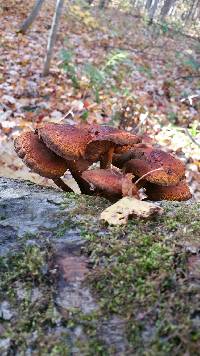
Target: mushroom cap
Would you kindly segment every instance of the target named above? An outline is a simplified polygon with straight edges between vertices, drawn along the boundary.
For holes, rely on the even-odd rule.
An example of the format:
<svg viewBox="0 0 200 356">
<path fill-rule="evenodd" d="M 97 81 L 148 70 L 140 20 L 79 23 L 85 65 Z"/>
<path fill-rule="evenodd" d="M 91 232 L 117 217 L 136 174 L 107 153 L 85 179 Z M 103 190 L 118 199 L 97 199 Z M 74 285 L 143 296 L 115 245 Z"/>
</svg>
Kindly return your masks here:
<svg viewBox="0 0 200 356">
<path fill-rule="evenodd" d="M 58 155 L 68 160 L 77 160 L 85 157 L 85 150 L 88 143 L 92 138 L 87 129 L 85 128 L 80 128 L 70 125 L 66 124 L 62 124 L 48 123 L 43 127 L 38 130 L 38 134 L 48 148 L 54 152 Z"/>
<path fill-rule="evenodd" d="M 72 173 L 75 172 L 80 175 L 80 178 L 82 173 L 82 172 L 86 171 L 89 167 L 92 164 L 88 161 L 83 159 L 78 159 L 80 160 L 71 160 L 67 161 L 67 164 L 68 168 Z"/>
<path fill-rule="evenodd" d="M 85 154 L 85 158 L 90 160 L 94 162 L 99 160 L 99 158 L 109 151 L 110 147 L 125 146 L 133 146 L 140 141 L 140 137 L 136 135 L 123 130 L 122 130 L 108 126 L 92 125 L 88 127 L 88 131 L 92 136 L 92 138 L 88 144 L 86 148 Z"/>
<path fill-rule="evenodd" d="M 145 194 L 146 194 L 149 199 L 154 201 L 165 200 L 176 201 L 180 201 L 189 200 L 192 196 L 188 185 L 185 180 L 181 180 L 177 185 L 169 186 L 161 186 L 156 184 L 148 183 L 145 188 L 146 190 Z"/>
<path fill-rule="evenodd" d="M 24 162 L 32 171 L 41 175 L 41 176 L 54 179 L 60 177 L 64 174 L 67 169 L 67 162 L 63 159 L 48 149 L 42 141 L 40 141 L 37 134 L 33 132 L 25 132 L 15 139 L 14 146 L 15 146 L 15 150 L 18 155 Z"/>
<path fill-rule="evenodd" d="M 94 139 L 96 140 L 91 140 L 88 144 L 85 151 L 85 158 L 91 162 L 96 162 L 100 160 L 114 145 L 114 144 L 106 139 L 104 140 L 98 140 Z"/>
<path fill-rule="evenodd" d="M 122 191 L 122 181 L 123 175 L 122 173 L 115 170 L 109 169 L 95 169 L 93 170 L 88 170 L 82 173 L 82 177 L 89 183 L 99 190 L 107 191 L 108 192 L 113 194 L 117 194 L 121 195 Z"/>
<path fill-rule="evenodd" d="M 141 140 L 139 136 L 135 134 L 116 128 L 110 126 L 102 125 L 90 125 L 92 126 L 88 128 L 89 133 L 93 135 L 97 139 L 103 139 L 108 138 L 106 139 L 110 140 L 118 145 L 133 145 L 140 142 Z"/>
<path fill-rule="evenodd" d="M 117 146 L 114 151 L 114 152 L 116 155 L 120 155 L 128 152 L 133 149 L 133 145 L 125 145 L 123 146 Z"/>
<path fill-rule="evenodd" d="M 181 161 L 170 154 L 158 149 L 154 149 L 150 147 L 145 148 L 135 148 L 132 152 L 132 157 L 134 158 L 127 162 L 124 167 L 126 172 L 130 172 L 139 177 L 140 177 L 155 169 L 162 168 L 162 170 L 155 171 L 146 176 L 145 179 L 150 182 L 162 185 L 175 185 L 184 177 L 185 171 L 185 166 Z"/>
<path fill-rule="evenodd" d="M 95 187 L 98 191 L 102 191 L 107 193 L 111 195 L 121 197 L 123 193 L 123 186 L 125 182 L 126 184 L 126 176 L 124 175 L 119 171 L 111 169 L 95 169 L 93 170 L 88 170 L 82 173 L 82 177 L 89 183 Z M 136 188 L 133 183 L 132 186 L 132 193 L 135 194 L 136 192 Z M 128 179 L 127 182 L 128 184 Z"/>
<path fill-rule="evenodd" d="M 64 124 L 47 123 L 44 127 L 38 129 L 38 135 L 44 142 L 46 146 L 58 155 L 68 160 L 77 160 L 83 158 L 91 162 L 97 162 L 105 153 L 109 151 L 111 147 L 119 145 L 133 145 L 141 140 L 137 135 L 136 135 L 109 126 L 91 125 L 83 125 L 75 126 Z"/>
</svg>

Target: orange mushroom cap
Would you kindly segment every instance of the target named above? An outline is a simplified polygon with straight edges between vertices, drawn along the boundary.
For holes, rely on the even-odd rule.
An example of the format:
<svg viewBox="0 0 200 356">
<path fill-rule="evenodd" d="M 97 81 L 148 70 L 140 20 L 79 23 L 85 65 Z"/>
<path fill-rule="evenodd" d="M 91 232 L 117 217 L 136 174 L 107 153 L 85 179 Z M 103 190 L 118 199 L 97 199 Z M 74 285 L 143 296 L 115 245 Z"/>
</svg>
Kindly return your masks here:
<svg viewBox="0 0 200 356">
<path fill-rule="evenodd" d="M 130 187 L 129 182 L 129 178 L 127 178 L 127 183 L 126 180 L 126 176 L 119 171 L 111 169 L 97 169 L 93 170 L 88 170 L 82 173 L 82 177 L 89 183 L 97 189 L 97 191 L 101 191 L 107 193 L 111 198 L 111 196 L 120 198 L 123 194 L 123 192 L 124 187 L 127 192 L 129 187 L 126 187 L 126 182 Z M 132 195 L 137 195 L 137 189 L 131 181 L 131 190 Z"/>
<path fill-rule="evenodd" d="M 188 185 L 185 180 L 181 180 L 177 185 L 169 186 L 161 186 L 156 184 L 148 183 L 145 188 L 146 190 L 145 194 L 146 194 L 149 199 L 155 201 L 163 200 L 178 201 L 182 201 L 189 200 L 192 196 Z"/>
<path fill-rule="evenodd" d="M 91 125 L 88 129 L 89 133 L 95 136 L 96 136 L 97 141 L 98 140 L 106 138 L 112 141 L 118 145 L 132 145 L 137 143 L 141 141 L 140 137 L 137 135 L 114 127 L 103 125 Z"/>
<path fill-rule="evenodd" d="M 121 155 L 128 152 L 133 149 L 134 146 L 132 145 L 126 145 L 122 146 L 117 146 L 114 151 L 115 154 L 120 155 Z"/>
<path fill-rule="evenodd" d="M 50 150 L 54 151 L 58 155 L 68 160 L 76 160 L 83 158 L 91 162 L 95 162 L 99 160 L 109 152 L 110 157 L 112 157 L 112 147 L 119 145 L 133 145 L 141 140 L 137 135 L 136 135 L 109 126 L 91 125 L 83 125 L 75 126 L 64 124 L 47 123 L 44 127 L 38 129 L 38 134 Z"/>
<path fill-rule="evenodd" d="M 88 132 L 92 135 L 92 139 L 87 145 L 85 155 L 86 159 L 88 159 L 92 161 L 96 161 L 113 147 L 122 146 L 132 146 L 139 142 L 140 142 L 140 137 L 136 135 L 123 130 L 122 130 L 109 126 L 91 125 L 91 127 L 88 127 Z"/>
<path fill-rule="evenodd" d="M 126 172 L 130 172 L 139 177 L 140 177 L 156 169 L 161 168 L 161 170 L 154 171 L 145 177 L 145 180 L 162 185 L 174 185 L 178 183 L 184 176 L 185 172 L 185 166 L 181 161 L 170 154 L 158 149 L 155 149 L 151 147 L 145 148 L 136 148 L 132 151 L 131 155 L 132 159 L 125 164 L 124 168 Z"/>
<path fill-rule="evenodd" d="M 68 160 L 77 160 L 85 157 L 85 150 L 88 143 L 91 139 L 91 136 L 86 129 L 82 128 L 82 129 L 71 125 L 63 124 L 48 123 L 42 128 L 38 129 L 38 133 L 39 137 L 43 140 L 46 146 L 53 151 L 58 155 Z"/>
<path fill-rule="evenodd" d="M 41 176 L 54 179 L 62 176 L 66 172 L 67 168 L 67 162 L 63 159 L 47 148 L 44 143 L 40 141 L 36 133 L 32 132 L 25 132 L 15 139 L 14 146 L 15 146 L 15 150 L 18 155 L 24 162 L 32 171 L 41 175 Z"/>
<path fill-rule="evenodd" d="M 88 170 L 82 173 L 82 177 L 89 183 L 96 188 L 100 190 L 105 190 L 110 193 L 120 195 L 122 194 L 122 183 L 121 183 L 123 176 L 124 175 L 120 172 L 109 169 L 95 169 L 93 170 Z"/>
</svg>

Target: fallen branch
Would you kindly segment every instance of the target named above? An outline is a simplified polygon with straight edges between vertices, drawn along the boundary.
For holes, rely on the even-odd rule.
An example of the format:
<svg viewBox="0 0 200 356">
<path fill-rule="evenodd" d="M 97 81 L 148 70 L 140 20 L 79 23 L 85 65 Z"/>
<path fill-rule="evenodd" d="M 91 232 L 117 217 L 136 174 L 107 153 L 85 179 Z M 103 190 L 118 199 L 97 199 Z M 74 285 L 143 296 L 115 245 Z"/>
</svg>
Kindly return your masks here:
<svg viewBox="0 0 200 356">
<path fill-rule="evenodd" d="M 197 75 L 191 75 L 183 76 L 179 76 L 174 79 L 176 81 L 177 80 L 184 79 L 185 80 L 193 78 L 199 78 L 200 76 L 200 74 L 195 74 Z"/>
<path fill-rule="evenodd" d="M 199 148 L 200 146 L 200 145 L 194 138 L 190 133 L 188 129 L 186 127 L 185 131 L 186 133 L 193 143 L 195 143 Z"/>
</svg>

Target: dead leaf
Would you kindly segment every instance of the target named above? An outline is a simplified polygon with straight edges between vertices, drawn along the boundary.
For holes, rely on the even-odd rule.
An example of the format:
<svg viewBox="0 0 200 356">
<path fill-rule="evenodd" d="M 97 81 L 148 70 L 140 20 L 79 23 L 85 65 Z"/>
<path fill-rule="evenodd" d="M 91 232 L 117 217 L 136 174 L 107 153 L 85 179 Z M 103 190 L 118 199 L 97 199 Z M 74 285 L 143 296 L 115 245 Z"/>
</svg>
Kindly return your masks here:
<svg viewBox="0 0 200 356">
<path fill-rule="evenodd" d="M 129 218 L 133 216 L 141 217 L 142 218 L 146 218 L 151 217 L 155 215 L 160 215 L 163 213 L 163 209 L 160 207 L 152 203 L 142 201 L 137 199 L 133 197 L 124 197 L 114 204 L 107 208 L 102 212 L 100 216 L 100 220 L 107 222 L 108 224 L 115 225 L 122 225 L 126 224 Z"/>
</svg>

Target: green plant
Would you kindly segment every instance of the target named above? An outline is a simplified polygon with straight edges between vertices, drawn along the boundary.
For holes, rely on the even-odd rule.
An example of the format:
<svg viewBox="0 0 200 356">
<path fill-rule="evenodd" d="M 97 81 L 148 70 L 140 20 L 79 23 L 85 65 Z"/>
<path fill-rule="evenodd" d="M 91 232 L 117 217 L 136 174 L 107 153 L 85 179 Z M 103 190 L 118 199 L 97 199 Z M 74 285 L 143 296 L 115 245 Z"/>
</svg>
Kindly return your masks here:
<svg viewBox="0 0 200 356">
<path fill-rule="evenodd" d="M 164 34 L 168 33 L 169 29 L 169 27 L 167 23 L 166 22 L 162 22 L 161 25 L 161 30 L 163 34 Z"/>
<path fill-rule="evenodd" d="M 110 54 L 109 54 L 106 62 L 102 69 L 103 72 L 112 72 L 112 71 L 117 69 L 116 67 L 123 63 L 131 64 L 130 63 L 128 60 L 128 53 L 124 51 L 117 51 Z"/>
<path fill-rule="evenodd" d="M 101 66 L 99 68 L 91 63 L 88 63 L 83 66 L 82 73 L 88 80 L 88 86 L 92 91 L 95 97 L 96 102 L 100 102 L 100 97 L 99 93 L 106 88 L 111 90 L 114 92 L 118 92 L 118 83 L 121 82 L 127 72 L 127 68 L 133 67 L 133 63 L 129 60 L 129 54 L 125 51 L 118 51 L 111 52 L 105 60 L 104 64 Z M 73 51 L 69 49 L 63 49 L 61 52 L 61 62 L 60 67 L 67 73 L 72 82 L 74 89 L 80 89 L 80 83 L 78 73 L 78 68 L 75 62 Z M 84 112 L 83 120 L 87 118 L 87 112 Z"/>
<path fill-rule="evenodd" d="M 105 81 L 105 77 L 104 72 L 95 67 L 94 65 L 90 64 L 86 64 L 84 68 L 84 69 L 86 75 L 89 80 L 89 84 L 92 89 L 94 92 L 95 96 L 95 100 L 98 102 L 100 101 L 99 92 L 101 88 L 102 88 Z"/>
<path fill-rule="evenodd" d="M 171 113 L 170 111 L 167 115 L 168 120 L 173 124 L 175 124 L 177 121 L 177 113 L 171 111 Z"/>
<path fill-rule="evenodd" d="M 89 84 L 93 91 L 95 95 L 95 99 L 98 103 L 100 101 L 99 92 L 101 90 L 106 86 L 113 89 L 112 90 L 112 91 L 116 91 L 116 85 L 112 85 L 114 80 L 116 81 L 119 75 L 118 73 L 119 71 L 119 66 L 123 64 L 130 67 L 130 65 L 132 65 L 131 61 L 128 59 L 128 53 L 124 51 L 115 51 L 108 55 L 108 56 L 103 66 L 98 69 L 97 67 L 92 64 L 86 64 L 84 68 L 85 74 L 86 76 L 89 80 Z"/>
<path fill-rule="evenodd" d="M 73 62 L 74 60 L 73 52 L 72 51 L 63 49 L 61 52 L 61 58 L 62 62 L 60 66 L 67 74 L 68 72 L 69 77 L 71 80 L 74 88 L 77 89 L 80 87 L 77 73 L 77 69 Z"/>
<path fill-rule="evenodd" d="M 190 69 L 194 71 L 196 71 L 200 69 L 200 65 L 199 61 L 196 60 L 192 57 L 188 58 L 187 58 L 183 60 L 183 65 Z"/>
<path fill-rule="evenodd" d="M 199 133 L 198 126 L 199 128 L 199 124 L 196 120 L 193 124 L 192 122 L 191 128 L 189 130 L 190 134 L 194 137 Z"/>
</svg>

